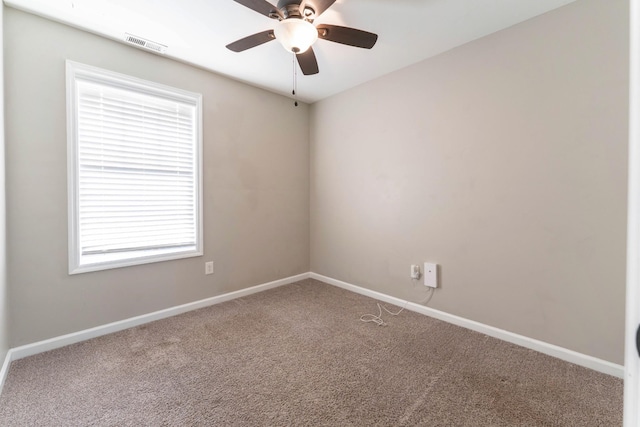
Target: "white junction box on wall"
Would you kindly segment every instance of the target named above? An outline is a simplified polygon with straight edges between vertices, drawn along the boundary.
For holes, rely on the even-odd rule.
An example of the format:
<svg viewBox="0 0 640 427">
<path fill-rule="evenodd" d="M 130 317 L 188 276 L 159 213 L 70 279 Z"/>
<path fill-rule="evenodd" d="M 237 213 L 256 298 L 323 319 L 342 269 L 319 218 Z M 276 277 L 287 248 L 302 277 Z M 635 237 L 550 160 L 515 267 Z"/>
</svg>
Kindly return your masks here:
<svg viewBox="0 0 640 427">
<path fill-rule="evenodd" d="M 423 272 L 424 278 L 424 285 L 430 287 L 437 288 L 438 284 L 438 274 L 437 272 L 438 268 L 437 264 L 433 263 L 424 263 L 424 268 Z"/>
</svg>

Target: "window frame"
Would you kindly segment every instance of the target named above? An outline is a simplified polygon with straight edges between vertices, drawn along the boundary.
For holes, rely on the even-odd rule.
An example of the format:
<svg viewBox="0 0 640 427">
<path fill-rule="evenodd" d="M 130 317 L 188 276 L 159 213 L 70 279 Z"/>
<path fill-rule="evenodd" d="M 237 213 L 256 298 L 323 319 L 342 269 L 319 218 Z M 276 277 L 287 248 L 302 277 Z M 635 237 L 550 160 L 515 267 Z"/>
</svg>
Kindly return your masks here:
<svg viewBox="0 0 640 427">
<path fill-rule="evenodd" d="M 68 235 L 69 275 L 75 274 L 194 257 L 203 256 L 203 120 L 202 95 L 162 84 L 67 60 L 66 65 L 67 154 L 68 214 Z M 177 250 L 157 249 L 120 252 L 121 255 L 105 254 L 83 256 L 94 260 L 83 262 L 80 245 L 79 176 L 78 87 L 77 83 L 79 80 L 126 90 L 144 95 L 150 95 L 178 102 L 189 104 L 195 106 L 195 145 L 194 154 L 197 158 L 194 163 L 195 205 L 196 243 L 188 249 Z"/>
</svg>

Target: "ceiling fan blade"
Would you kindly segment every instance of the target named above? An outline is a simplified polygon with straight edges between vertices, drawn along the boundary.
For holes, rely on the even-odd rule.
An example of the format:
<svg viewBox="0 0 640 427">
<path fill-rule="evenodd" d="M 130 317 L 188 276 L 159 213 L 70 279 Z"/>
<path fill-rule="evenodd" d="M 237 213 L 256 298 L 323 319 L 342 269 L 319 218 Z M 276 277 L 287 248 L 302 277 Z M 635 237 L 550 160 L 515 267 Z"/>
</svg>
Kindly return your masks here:
<svg viewBox="0 0 640 427">
<path fill-rule="evenodd" d="M 275 38 L 273 30 L 269 30 L 263 32 L 257 33 L 238 40 L 234 42 L 227 45 L 226 47 L 231 50 L 235 52 L 241 52 L 248 49 L 252 48 L 270 41 L 274 40 Z"/>
<path fill-rule="evenodd" d="M 317 74 L 319 71 L 318 64 L 314 53 L 311 47 L 308 50 L 300 54 L 296 54 L 296 58 L 301 69 L 304 75 L 310 75 Z"/>
<path fill-rule="evenodd" d="M 377 34 L 372 33 L 352 28 L 332 25 L 322 24 L 317 26 L 318 34 L 319 38 L 351 46 L 370 49 L 376 44 L 378 38 Z"/>
<path fill-rule="evenodd" d="M 322 14 L 326 10 L 334 4 L 336 0 L 307 0 L 304 5 L 311 7 L 315 12 L 315 16 L 316 18 Z"/>
<path fill-rule="evenodd" d="M 281 17 L 281 15 L 277 8 L 273 5 L 265 0 L 233 0 L 236 2 L 244 6 L 268 17 L 273 18 L 274 13 Z"/>
</svg>

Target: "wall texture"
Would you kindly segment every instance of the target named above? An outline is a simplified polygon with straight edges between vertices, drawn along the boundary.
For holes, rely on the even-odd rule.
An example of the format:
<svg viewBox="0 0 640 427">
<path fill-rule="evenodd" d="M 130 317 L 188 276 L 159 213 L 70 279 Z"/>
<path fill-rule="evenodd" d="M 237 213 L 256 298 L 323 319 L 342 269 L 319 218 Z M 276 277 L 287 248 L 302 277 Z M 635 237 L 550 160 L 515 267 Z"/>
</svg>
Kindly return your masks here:
<svg viewBox="0 0 640 427">
<path fill-rule="evenodd" d="M 440 310 L 617 363 L 623 363 L 624 329 L 628 83 L 628 2 L 621 0 L 582 0 L 376 80 L 311 106 L 311 268 L 314 272 L 413 301 L 425 296 L 424 288 L 411 284 L 408 265 L 431 261 L 441 264 L 441 288 L 437 290 L 429 305 Z"/>
<path fill-rule="evenodd" d="M 8 274 L 12 347 L 115 321 L 309 271 L 309 165 L 308 106 L 293 107 L 291 100 L 189 66 L 9 8 L 5 8 L 5 62 L 7 173 Z M 72 60 L 203 94 L 204 112 L 204 257 L 186 259 L 70 276 L 67 272 L 67 191 L 65 85 L 65 59 Z M 204 261 L 215 261 L 215 275 L 204 276 Z M 284 128 L 281 118 L 286 115 L 291 118 Z"/>
<path fill-rule="evenodd" d="M 9 347 L 8 307 L 6 271 L 6 215 L 5 182 L 5 149 L 4 116 L 4 85 L 0 85 L 0 364 L 3 363 Z M 3 15 L 4 9 L 0 4 L 0 46 L 3 46 Z M 3 77 L 4 71 L 3 60 L 3 56 L 0 54 L 0 82 L 4 81 Z"/>
</svg>

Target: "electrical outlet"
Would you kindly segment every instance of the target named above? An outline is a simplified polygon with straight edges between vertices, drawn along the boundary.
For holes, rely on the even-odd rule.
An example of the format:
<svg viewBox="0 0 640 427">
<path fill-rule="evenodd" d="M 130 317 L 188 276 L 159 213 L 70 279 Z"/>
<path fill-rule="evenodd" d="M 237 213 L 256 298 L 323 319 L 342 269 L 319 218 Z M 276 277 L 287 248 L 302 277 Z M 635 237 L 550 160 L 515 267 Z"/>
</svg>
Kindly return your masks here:
<svg viewBox="0 0 640 427">
<path fill-rule="evenodd" d="M 419 265 L 411 265 L 410 276 L 411 278 L 416 280 L 420 278 L 421 274 Z"/>
<path fill-rule="evenodd" d="M 210 261 L 205 263 L 205 274 L 208 275 L 213 274 L 214 272 L 214 265 L 213 261 Z"/>
<path fill-rule="evenodd" d="M 437 288 L 438 284 L 438 268 L 437 264 L 433 263 L 424 263 L 424 285 L 430 287 Z"/>
</svg>

